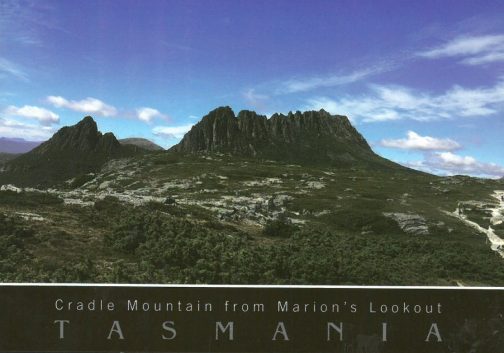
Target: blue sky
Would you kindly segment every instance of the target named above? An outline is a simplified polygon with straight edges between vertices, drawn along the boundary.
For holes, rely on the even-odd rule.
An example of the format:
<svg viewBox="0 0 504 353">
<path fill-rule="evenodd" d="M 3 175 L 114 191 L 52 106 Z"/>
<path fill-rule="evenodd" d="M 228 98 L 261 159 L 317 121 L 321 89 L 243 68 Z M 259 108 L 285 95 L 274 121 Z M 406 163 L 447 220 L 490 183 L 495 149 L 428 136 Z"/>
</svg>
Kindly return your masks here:
<svg viewBox="0 0 504 353">
<path fill-rule="evenodd" d="M 0 0 L 0 136 L 44 141 L 62 126 L 74 124 L 86 115 L 93 115 L 102 131 L 112 131 L 119 137 L 146 137 L 165 147 L 175 144 L 188 129 L 209 111 L 226 104 L 236 111 L 251 109 L 263 114 L 323 108 L 334 114 L 347 115 L 379 155 L 407 165 L 442 175 L 458 173 L 489 177 L 504 176 L 504 16 L 504 3 L 500 1 L 213 1 L 26 1 Z"/>
</svg>

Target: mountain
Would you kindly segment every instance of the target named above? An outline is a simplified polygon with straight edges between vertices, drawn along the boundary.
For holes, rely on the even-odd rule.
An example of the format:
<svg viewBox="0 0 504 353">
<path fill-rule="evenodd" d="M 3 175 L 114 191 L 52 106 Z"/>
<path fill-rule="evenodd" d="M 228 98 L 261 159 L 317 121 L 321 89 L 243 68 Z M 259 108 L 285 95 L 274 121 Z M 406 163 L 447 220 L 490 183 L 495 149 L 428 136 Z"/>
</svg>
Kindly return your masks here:
<svg viewBox="0 0 504 353">
<path fill-rule="evenodd" d="M 362 136 L 351 124 L 347 116 L 332 115 L 323 110 L 290 113 L 287 115 L 275 114 L 269 119 L 252 111 L 243 110 L 236 116 L 230 107 L 221 107 L 212 111 L 190 130 L 178 144 L 172 147 L 173 151 L 189 153 L 205 153 L 220 152 L 235 155 L 277 160 L 288 162 L 308 164 L 343 165 L 369 164 L 400 168 L 401 167 L 375 154 Z"/>
<path fill-rule="evenodd" d="M 147 139 L 141 138 L 124 138 L 126 139 L 122 139 L 118 140 L 120 144 L 125 145 L 131 145 L 135 146 L 151 151 L 160 151 L 164 150 L 164 148 Z"/>
<path fill-rule="evenodd" d="M 88 116 L 73 126 L 61 128 L 52 138 L 30 151 L 6 163 L 0 176 L 0 184 L 14 183 L 19 186 L 27 185 L 48 186 L 84 174 L 98 171 L 105 162 L 111 159 L 120 158 L 134 155 L 146 151 L 135 146 L 122 146 L 112 133 L 103 134 L 99 132 L 96 123 L 92 117 Z"/>
<path fill-rule="evenodd" d="M 121 145 L 112 134 L 101 134 L 91 118 L 61 130 L 50 141 L 6 164 L 9 171 L 0 174 L 0 184 L 37 185 L 39 190 L 24 190 L 8 186 L 0 187 L 0 235 L 12 235 L 0 239 L 0 253 L 6 266 L 1 267 L 0 282 L 20 281 L 158 283 L 416 285 L 504 285 L 503 256 L 504 224 L 499 223 L 502 218 L 502 181 L 457 176 L 439 177 L 402 168 L 377 156 L 345 117 L 331 115 L 324 111 L 275 115 L 269 119 L 246 110 L 235 116 L 230 108 L 219 108 L 202 119 L 172 151 L 150 153 L 137 146 Z M 108 159 L 142 153 L 142 155 L 101 166 Z"/>
<path fill-rule="evenodd" d="M 25 153 L 31 150 L 41 144 L 43 142 L 32 141 L 28 141 L 21 138 L 12 138 L 0 137 L 0 153 L 17 154 L 21 153 Z"/>
</svg>

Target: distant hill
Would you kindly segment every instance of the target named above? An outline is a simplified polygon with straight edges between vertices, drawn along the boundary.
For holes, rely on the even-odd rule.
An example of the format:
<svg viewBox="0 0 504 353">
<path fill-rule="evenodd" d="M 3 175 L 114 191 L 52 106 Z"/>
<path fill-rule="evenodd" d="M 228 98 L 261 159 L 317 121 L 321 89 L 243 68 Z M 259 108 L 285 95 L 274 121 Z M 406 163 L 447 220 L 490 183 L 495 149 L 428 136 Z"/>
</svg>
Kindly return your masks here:
<svg viewBox="0 0 504 353">
<path fill-rule="evenodd" d="M 242 111 L 236 116 L 230 107 L 221 107 L 212 111 L 207 115 L 186 134 L 180 143 L 170 149 L 174 151 L 189 153 L 205 153 L 220 152 L 235 155 L 244 156 L 306 164 L 319 164 L 344 166 L 361 165 L 385 166 L 400 169 L 404 168 L 375 154 L 361 134 L 353 127 L 346 116 L 332 115 L 323 110 L 290 113 L 287 115 L 275 114 L 269 119 L 252 111 Z"/>
<path fill-rule="evenodd" d="M 96 123 L 91 116 L 87 116 L 74 126 L 64 127 L 54 134 L 52 138 L 30 151 L 6 163 L 0 176 L 0 184 L 13 183 L 17 185 L 44 186 L 52 185 L 83 174 L 98 171 L 105 162 L 111 159 L 126 157 L 147 152 L 135 146 L 127 145 L 121 145 L 112 133 L 103 134 L 98 131 Z"/>
<path fill-rule="evenodd" d="M 0 153 L 16 154 L 25 153 L 40 145 L 43 142 L 32 141 L 28 141 L 21 138 L 14 138 L 0 137 Z"/>
<path fill-rule="evenodd" d="M 123 139 L 119 139 L 118 141 L 123 145 L 131 145 L 135 146 L 151 151 L 160 151 L 164 150 L 164 148 L 147 139 L 141 138 L 127 138 Z"/>
</svg>

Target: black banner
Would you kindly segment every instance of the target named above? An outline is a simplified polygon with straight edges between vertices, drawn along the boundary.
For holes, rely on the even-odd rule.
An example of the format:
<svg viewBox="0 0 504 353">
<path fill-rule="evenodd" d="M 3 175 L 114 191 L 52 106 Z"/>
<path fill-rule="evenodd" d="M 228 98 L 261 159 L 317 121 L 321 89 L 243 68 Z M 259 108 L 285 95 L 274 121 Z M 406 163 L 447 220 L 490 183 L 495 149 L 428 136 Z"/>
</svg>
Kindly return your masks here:
<svg viewBox="0 0 504 353">
<path fill-rule="evenodd" d="M 163 286 L 159 287 L 123 286 L 21 286 L 0 286 L 0 351 L 7 352 L 31 351 L 44 352 L 273 352 L 398 352 L 429 352 L 500 352 L 504 346 L 504 292 L 499 289 L 366 288 L 316 287 L 251 287 Z"/>
</svg>

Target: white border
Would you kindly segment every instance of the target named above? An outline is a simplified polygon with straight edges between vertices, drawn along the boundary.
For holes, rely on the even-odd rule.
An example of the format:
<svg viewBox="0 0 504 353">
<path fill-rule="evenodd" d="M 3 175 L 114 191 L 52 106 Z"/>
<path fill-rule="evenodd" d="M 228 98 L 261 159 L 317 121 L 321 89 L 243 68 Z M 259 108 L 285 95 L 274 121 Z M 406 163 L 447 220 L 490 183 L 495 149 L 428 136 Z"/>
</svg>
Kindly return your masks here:
<svg viewBox="0 0 504 353">
<path fill-rule="evenodd" d="M 12 287 L 16 286 L 27 287 L 134 287 L 157 288 L 275 288 L 280 289 L 284 288 L 325 289 L 409 289 L 413 290 L 422 289 L 453 290 L 496 290 L 503 291 L 504 287 L 473 287 L 469 286 L 465 287 L 453 286 L 369 286 L 347 285 L 243 285 L 221 284 L 155 284 L 99 283 L 12 283 L 0 283 L 0 287 Z"/>
</svg>

